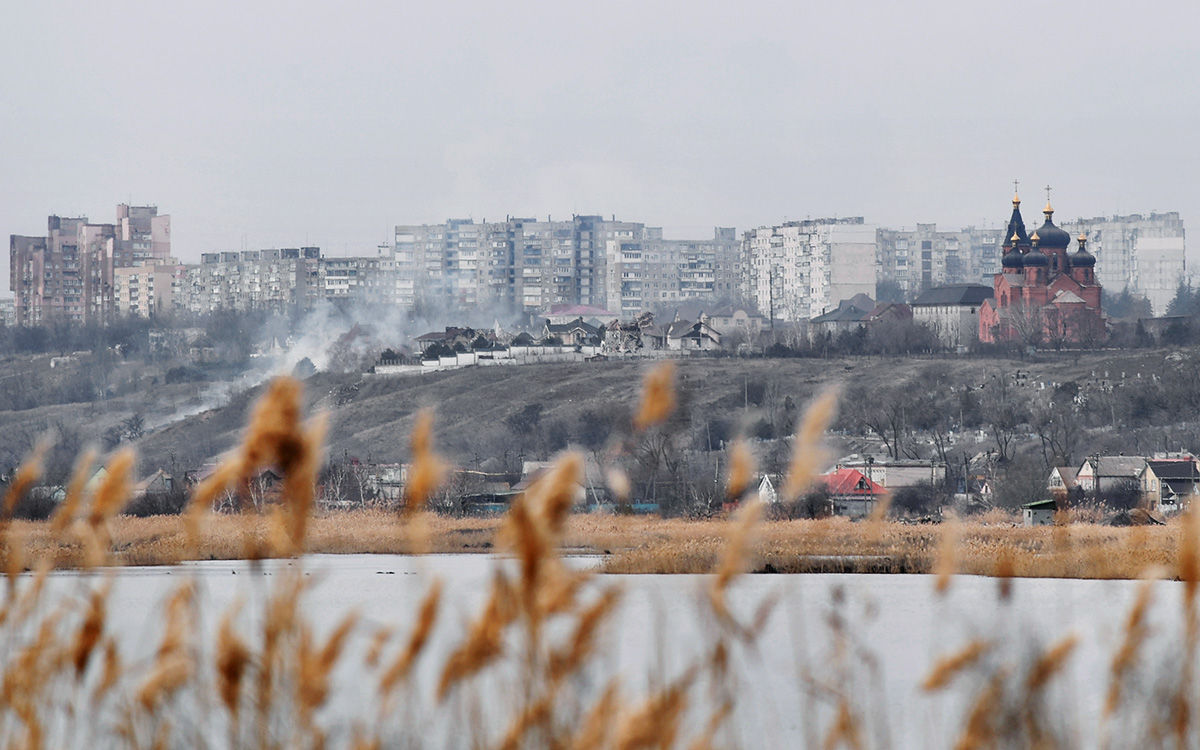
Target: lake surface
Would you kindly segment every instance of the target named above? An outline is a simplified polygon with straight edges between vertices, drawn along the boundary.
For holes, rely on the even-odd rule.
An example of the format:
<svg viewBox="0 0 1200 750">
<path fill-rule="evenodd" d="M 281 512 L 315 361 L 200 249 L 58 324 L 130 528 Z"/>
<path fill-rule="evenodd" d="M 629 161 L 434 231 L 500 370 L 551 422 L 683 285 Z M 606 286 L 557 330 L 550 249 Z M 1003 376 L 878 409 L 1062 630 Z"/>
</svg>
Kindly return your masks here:
<svg viewBox="0 0 1200 750">
<path fill-rule="evenodd" d="M 1083 745 L 1093 744 L 1111 658 L 1121 642 L 1123 622 L 1139 582 L 1015 579 L 1010 600 L 1001 601 L 995 579 L 958 576 L 944 597 L 935 596 L 929 575 L 748 575 L 737 580 L 731 596 L 734 610 L 749 614 L 767 597 L 779 600 L 755 646 L 734 651 L 737 708 L 725 738 L 742 747 L 792 747 L 818 743 L 827 725 L 835 689 L 849 694 L 876 739 L 895 747 L 946 746 L 961 727 L 971 696 L 981 683 L 967 675 L 945 693 L 927 697 L 918 687 L 937 657 L 977 637 L 997 642 L 997 657 L 1019 665 L 1066 634 L 1077 633 L 1081 645 L 1046 697 L 1062 721 L 1079 733 Z M 244 627 L 254 628 L 271 585 L 289 568 L 301 568 L 312 583 L 303 608 L 321 638 L 351 609 L 360 613 L 364 624 L 337 672 L 335 695 L 323 718 L 328 726 L 359 715 L 374 691 L 374 680 L 363 680 L 362 655 L 373 626 L 397 625 L 404 634 L 432 577 L 444 582 L 446 605 L 417 675 L 417 694 L 431 694 L 442 658 L 458 642 L 470 617 L 481 605 L 496 566 L 513 566 L 512 561 L 478 555 L 389 556 L 349 554 L 267 562 L 255 569 L 245 562 L 200 562 L 171 567 L 117 569 L 109 609 L 126 654 L 151 655 L 161 635 L 161 606 L 177 584 L 190 578 L 199 584 L 201 627 L 211 633 L 223 611 L 237 600 L 246 604 Z M 588 677 L 598 686 L 618 674 L 627 698 L 684 671 L 711 646 L 716 629 L 703 596 L 706 576 L 597 576 L 596 585 L 620 585 L 624 590 L 622 604 L 603 632 L 601 653 Z M 1158 644 L 1169 643 L 1181 628 L 1180 584 L 1158 581 L 1150 621 Z M 73 595 L 98 581 L 98 576 L 62 571 L 51 576 L 49 596 Z M 422 715 L 437 746 L 455 746 L 455 726 Z M 495 701 L 509 694 L 492 686 L 481 691 Z M 572 566 L 593 566 L 595 558 L 571 558 Z M 503 685 L 503 669 L 492 677 Z"/>
</svg>

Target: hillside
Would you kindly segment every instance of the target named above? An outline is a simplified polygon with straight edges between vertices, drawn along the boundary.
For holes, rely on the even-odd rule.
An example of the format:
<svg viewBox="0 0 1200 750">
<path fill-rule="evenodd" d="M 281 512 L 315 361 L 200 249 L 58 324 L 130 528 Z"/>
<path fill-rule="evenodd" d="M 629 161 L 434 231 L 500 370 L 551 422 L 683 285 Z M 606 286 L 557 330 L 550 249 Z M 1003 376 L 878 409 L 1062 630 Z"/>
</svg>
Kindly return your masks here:
<svg viewBox="0 0 1200 750">
<path fill-rule="evenodd" d="M 460 464 L 471 465 L 513 450 L 514 433 L 504 421 L 532 404 L 542 405 L 538 430 L 555 430 L 571 439 L 586 426 L 580 419 L 627 415 L 637 402 L 641 379 L 651 362 L 608 362 L 463 369 L 408 377 L 318 374 L 306 381 L 310 411 L 328 412 L 330 456 L 350 455 L 385 463 L 405 459 L 413 414 L 424 406 L 436 409 L 438 449 Z M 826 382 L 862 387 L 868 392 L 911 383 L 913 388 L 985 383 L 994 374 L 1026 373 L 1025 387 L 1034 390 L 1073 380 L 1086 388 L 1091 379 L 1149 378 L 1164 367 L 1167 349 L 1042 357 L 1037 361 L 974 358 L 700 359 L 678 361 L 678 378 L 692 421 L 723 420 L 730 430 L 746 429 L 763 415 L 754 405 L 789 397 L 800 405 Z M 172 454 L 179 466 L 194 466 L 235 444 L 257 389 L 235 396 L 223 407 L 201 413 L 150 433 L 139 442 L 144 472 L 170 463 Z"/>
</svg>

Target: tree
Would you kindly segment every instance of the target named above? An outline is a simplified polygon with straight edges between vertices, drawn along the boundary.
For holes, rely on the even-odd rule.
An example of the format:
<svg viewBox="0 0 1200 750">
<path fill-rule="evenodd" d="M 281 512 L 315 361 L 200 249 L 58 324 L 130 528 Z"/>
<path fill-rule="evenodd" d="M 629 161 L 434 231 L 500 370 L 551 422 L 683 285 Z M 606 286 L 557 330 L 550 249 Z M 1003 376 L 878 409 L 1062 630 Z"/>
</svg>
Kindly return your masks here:
<svg viewBox="0 0 1200 750">
<path fill-rule="evenodd" d="M 1020 432 L 1019 428 L 1028 422 L 1028 411 L 1021 394 L 1017 393 L 1016 388 L 1004 374 L 994 373 L 987 384 L 981 407 L 981 415 L 983 422 L 987 424 L 997 448 L 999 463 L 1006 463 L 1012 456 L 1015 442 Z"/>
<path fill-rule="evenodd" d="M 876 284 L 876 293 L 875 297 L 878 302 L 888 302 L 901 303 L 905 302 L 905 297 L 903 289 L 898 282 L 888 279 L 879 279 Z"/>
<path fill-rule="evenodd" d="M 137 440 L 144 436 L 145 432 L 145 423 L 143 415 L 139 412 L 135 412 L 121 423 L 122 432 L 124 440 L 132 442 Z"/>
<path fill-rule="evenodd" d="M 1102 308 L 1111 319 L 1130 321 L 1153 316 L 1151 303 L 1145 296 L 1132 294 L 1127 286 L 1120 294 L 1112 294 L 1106 289 L 1101 290 Z"/>
<path fill-rule="evenodd" d="M 1075 400 L 1079 387 L 1077 383 L 1068 382 L 1059 386 L 1047 397 L 1035 402 L 1031 410 L 1031 424 L 1040 441 L 1043 461 L 1048 466 L 1072 465 L 1083 437 L 1084 427 L 1082 415 Z"/>
</svg>

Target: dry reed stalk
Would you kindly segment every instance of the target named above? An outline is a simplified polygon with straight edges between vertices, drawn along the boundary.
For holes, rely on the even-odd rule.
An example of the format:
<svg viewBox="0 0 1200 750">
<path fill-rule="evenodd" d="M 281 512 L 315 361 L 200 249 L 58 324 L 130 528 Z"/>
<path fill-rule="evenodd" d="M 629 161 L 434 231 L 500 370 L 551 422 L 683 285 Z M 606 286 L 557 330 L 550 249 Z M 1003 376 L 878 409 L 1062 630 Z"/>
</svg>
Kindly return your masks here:
<svg viewBox="0 0 1200 750">
<path fill-rule="evenodd" d="M 1056 674 L 1064 668 L 1067 661 L 1078 645 L 1079 639 L 1077 635 L 1071 634 L 1060 640 L 1040 655 L 1031 668 L 1026 680 L 1026 691 L 1027 697 L 1040 692 Z"/>
<path fill-rule="evenodd" d="M 993 747 L 996 739 L 996 720 L 1002 697 L 1003 685 L 1006 675 L 1005 670 L 999 670 L 992 677 L 976 699 L 972 706 L 963 732 L 955 743 L 955 750 L 973 750 Z"/>
<path fill-rule="evenodd" d="M 675 367 L 671 361 L 664 361 L 647 372 L 643 380 L 643 389 L 638 409 L 634 419 L 635 430 L 642 431 L 667 419 L 673 411 L 676 405 L 674 385 Z"/>
<path fill-rule="evenodd" d="M 431 410 L 425 409 L 417 413 L 411 436 L 412 464 L 404 494 L 404 506 L 406 514 L 410 515 L 420 510 L 441 484 L 446 468 L 443 462 L 433 449 L 433 415 Z"/>
<path fill-rule="evenodd" d="M 258 656 L 255 689 L 255 706 L 257 713 L 257 724 L 261 734 L 266 731 L 267 714 L 272 704 L 272 692 L 284 637 L 295 630 L 300 597 L 307 586 L 305 581 L 296 571 L 283 578 L 269 598 L 263 623 L 262 647 Z M 260 741 L 261 746 L 266 741 Z"/>
<path fill-rule="evenodd" d="M 620 700 L 617 682 L 613 681 L 608 684 L 599 698 L 588 710 L 582 721 L 579 729 L 568 745 L 570 750 L 597 750 L 609 746 L 609 740 L 612 735 L 616 718 L 620 709 Z"/>
<path fill-rule="evenodd" d="M 732 713 L 735 705 L 732 700 L 726 699 L 718 707 L 710 716 L 702 732 L 689 746 L 689 750 L 713 750 L 713 739 L 721 727 Z"/>
<path fill-rule="evenodd" d="M 762 514 L 762 502 L 756 497 L 740 507 L 735 513 L 728 534 L 726 542 L 717 566 L 716 573 L 708 590 L 709 600 L 719 619 L 726 624 L 737 625 L 736 621 L 727 606 L 726 593 L 734 578 L 744 572 L 749 563 L 752 532 Z"/>
<path fill-rule="evenodd" d="M 822 746 L 824 750 L 832 750 L 843 745 L 854 750 L 861 750 L 863 743 L 858 721 L 853 712 L 847 699 L 843 697 L 839 700 L 835 720 L 826 736 Z"/>
<path fill-rule="evenodd" d="M 68 483 L 63 501 L 51 516 L 50 527 L 53 532 L 60 533 L 65 530 L 78 513 L 83 503 L 86 485 L 91 476 L 91 469 L 98 458 L 98 454 L 93 448 L 88 448 L 77 460 Z"/>
<path fill-rule="evenodd" d="M 391 693 L 399 682 L 406 680 L 417 658 L 422 652 L 437 620 L 441 600 L 442 586 L 440 579 L 435 579 L 422 599 L 415 624 L 404 649 L 381 677 L 378 691 L 385 696 Z"/>
<path fill-rule="evenodd" d="M 632 490 L 632 486 L 627 474 L 623 470 L 618 467 L 610 467 L 605 472 L 605 478 L 606 484 L 609 489 L 618 503 L 624 503 L 628 501 L 631 496 Z"/>
<path fill-rule="evenodd" d="M 822 437 L 835 418 L 839 394 L 838 387 L 827 387 L 818 394 L 810 404 L 802 417 L 801 422 L 793 441 L 792 455 L 781 496 L 786 502 L 795 501 L 809 486 L 826 459 L 826 453 L 821 445 Z"/>
<path fill-rule="evenodd" d="M 581 453 L 570 451 L 560 455 L 547 472 L 537 480 L 512 505 L 502 524 L 497 540 L 503 547 L 513 550 L 520 561 L 521 574 L 518 589 L 521 612 L 524 616 L 531 644 L 539 643 L 542 621 L 551 611 L 560 611 L 570 606 L 582 578 L 567 574 L 555 554 L 562 537 L 563 529 L 583 477 L 583 459 Z"/>
<path fill-rule="evenodd" d="M 89 567 L 98 566 L 110 561 L 111 534 L 107 522 L 124 507 L 131 497 L 132 485 L 131 477 L 135 461 L 135 454 L 132 448 L 124 448 L 113 455 L 106 467 L 106 474 L 95 492 L 86 519 L 86 547 L 85 564 Z"/>
<path fill-rule="evenodd" d="M 252 657 L 250 649 L 237 633 L 233 624 L 240 609 L 240 604 L 234 604 L 224 612 L 219 625 L 215 644 L 216 650 L 215 661 L 218 696 L 236 725 L 239 718 L 241 688 L 246 670 L 250 664 Z"/>
<path fill-rule="evenodd" d="M 576 672 L 593 653 L 597 633 L 601 624 L 611 613 L 620 599 L 620 592 L 615 586 L 608 588 L 590 605 L 580 612 L 574 631 L 565 649 L 556 651 L 551 654 L 548 668 L 551 682 L 555 683 L 567 676 Z"/>
<path fill-rule="evenodd" d="M 288 377 L 274 378 L 255 406 L 245 434 L 239 447 L 225 457 L 214 473 L 199 483 L 193 492 L 184 516 L 189 542 L 194 548 L 199 542 L 199 521 L 220 495 L 235 486 L 244 486 L 260 470 L 270 467 L 278 468 L 284 476 L 283 492 L 288 501 L 287 532 L 284 553 L 294 553 L 302 549 L 314 492 L 313 485 L 319 464 L 320 446 L 324 433 L 324 420 L 319 420 L 305 428 L 301 421 L 303 389 L 299 380 Z"/>
<path fill-rule="evenodd" d="M 958 557 L 959 543 L 961 536 L 961 524 L 957 517 L 951 517 L 941 524 L 939 544 L 933 571 L 935 575 L 935 592 L 940 595 L 944 595 L 948 590 L 958 566 Z"/>
<path fill-rule="evenodd" d="M 992 649 L 994 644 L 981 639 L 976 639 L 971 641 L 962 648 L 955 652 L 938 658 L 935 662 L 933 668 L 921 684 L 921 688 L 926 692 L 933 692 L 943 689 L 959 674 L 975 665 L 985 655 Z"/>
<path fill-rule="evenodd" d="M 544 696 L 525 708 L 515 719 L 501 741 L 498 746 L 502 750 L 516 750 L 522 746 L 522 740 L 534 728 L 548 724 L 552 717 L 553 696 Z"/>
<path fill-rule="evenodd" d="M 1186 609 L 1193 609 L 1197 588 L 1200 583 L 1200 504 L 1191 504 L 1185 514 L 1179 529 L 1178 577 L 1184 582 L 1184 605 Z"/>
<path fill-rule="evenodd" d="M 299 667 L 297 695 L 302 717 L 309 724 L 312 712 L 324 704 L 328 696 L 329 686 L 329 677 L 343 650 L 348 637 L 357 624 L 359 617 L 356 612 L 351 612 L 344 617 L 319 650 L 302 649 Z"/>
<path fill-rule="evenodd" d="M 686 686 L 691 680 L 690 673 L 669 687 L 649 697 L 639 706 L 634 707 L 618 722 L 614 745 L 619 750 L 635 750 L 641 748 L 669 748 L 673 746 L 679 729 L 679 724 L 686 706 Z"/>
<path fill-rule="evenodd" d="M 94 650 L 101 639 L 106 618 L 106 602 L 111 590 L 111 579 L 103 588 L 89 592 L 87 611 L 77 631 L 71 648 L 73 665 L 75 669 L 77 681 L 82 679 Z"/>
<path fill-rule="evenodd" d="M 169 698 L 192 678 L 192 660 L 184 653 L 173 653 L 157 660 L 136 694 L 136 702 L 147 713 L 153 712 L 158 705 Z"/>
<path fill-rule="evenodd" d="M 92 703 L 99 703 L 116 684 L 122 674 L 122 665 L 118 648 L 113 636 L 106 637 L 102 647 L 103 653 L 102 669 L 101 676 L 92 694 Z"/>
<path fill-rule="evenodd" d="M 489 598 L 479 616 L 472 622 L 465 640 L 447 659 L 443 667 L 437 691 L 438 700 L 444 700 L 451 688 L 459 682 L 479 672 L 503 653 L 503 632 L 517 617 L 516 595 L 504 575 L 497 573 L 493 580 Z"/>
<path fill-rule="evenodd" d="M 738 438 L 731 448 L 726 487 L 726 497 L 730 500 L 736 501 L 742 497 L 750 483 L 756 470 L 756 462 L 753 454 L 749 446 L 743 438 Z"/>
<path fill-rule="evenodd" d="M 1120 702 L 1124 683 L 1130 669 L 1134 665 L 1140 648 L 1149 635 L 1146 617 L 1153 596 L 1152 581 L 1147 579 L 1139 587 L 1137 597 L 1126 618 L 1122 642 L 1110 664 L 1110 680 L 1103 714 L 1107 718 L 1114 714 Z"/>
<path fill-rule="evenodd" d="M 373 669 L 378 667 L 384 649 L 395 632 L 394 628 L 388 627 L 380 627 L 375 630 L 372 636 L 366 652 L 364 656 L 364 666 Z"/>
<path fill-rule="evenodd" d="M 286 521 L 287 543 L 286 554 L 290 556 L 304 552 L 309 521 L 315 501 L 315 490 L 321 463 L 322 448 L 327 426 L 326 415 L 319 415 L 306 427 L 299 430 L 301 437 L 296 446 L 297 454 L 288 461 L 281 459 L 279 464 L 285 472 L 282 493 L 285 503 L 284 517 Z"/>
<path fill-rule="evenodd" d="M 996 554 L 995 565 L 993 574 L 998 582 L 998 595 L 1001 601 L 1008 601 L 1012 596 L 1013 578 L 1015 574 L 1016 557 L 1014 549 L 1010 546 L 1006 545 L 1000 547 Z"/>
</svg>

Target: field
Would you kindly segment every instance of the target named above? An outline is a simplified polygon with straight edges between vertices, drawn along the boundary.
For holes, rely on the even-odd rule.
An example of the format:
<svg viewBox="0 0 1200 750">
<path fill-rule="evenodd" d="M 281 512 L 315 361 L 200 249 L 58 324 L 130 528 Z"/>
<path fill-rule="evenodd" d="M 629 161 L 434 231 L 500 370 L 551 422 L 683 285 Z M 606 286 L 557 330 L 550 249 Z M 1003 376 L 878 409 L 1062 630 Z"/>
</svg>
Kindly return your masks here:
<svg viewBox="0 0 1200 750">
<path fill-rule="evenodd" d="M 1150 527 L 1114 527 L 1080 524 L 1058 527 L 1023 528 L 1012 524 L 971 521 L 958 524 L 916 525 L 886 521 L 854 523 L 844 519 L 766 521 L 759 525 L 748 569 L 755 572 L 932 573 L 948 539 L 954 549 L 954 571 L 962 574 L 1095 579 L 1135 579 L 1154 569 L 1170 570 L 1178 557 L 1180 522 Z M 574 514 L 565 523 L 561 545 L 568 555 L 599 555 L 605 572 L 629 574 L 695 574 L 713 571 L 725 539 L 728 521 Z M 123 565 L 172 565 L 188 560 L 238 560 L 261 556 L 268 547 L 272 518 L 258 514 L 215 515 L 206 520 L 196 545 L 189 544 L 183 519 L 177 516 L 117 517 L 110 522 L 114 561 Z M 310 521 L 305 549 L 312 554 L 412 554 L 412 522 L 398 513 L 368 510 L 319 514 Z M 456 518 L 428 515 L 422 522 L 422 550 L 437 553 L 490 553 L 497 549 L 500 519 Z M 60 569 L 84 566 L 86 547 L 79 539 L 53 532 L 46 522 L 14 522 L 11 533 L 25 540 L 30 559 L 49 556 Z"/>
</svg>

